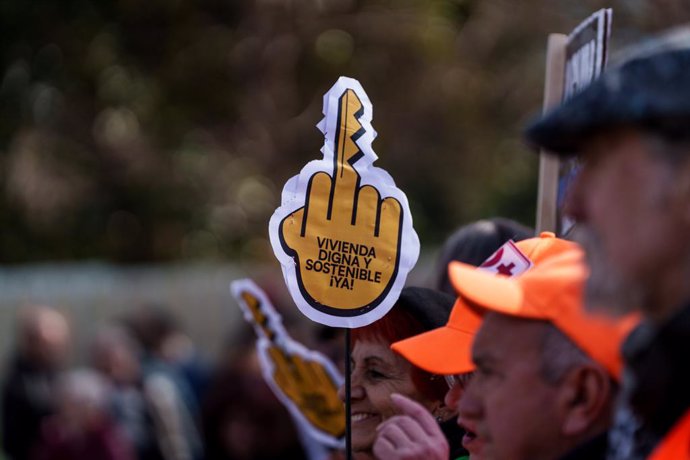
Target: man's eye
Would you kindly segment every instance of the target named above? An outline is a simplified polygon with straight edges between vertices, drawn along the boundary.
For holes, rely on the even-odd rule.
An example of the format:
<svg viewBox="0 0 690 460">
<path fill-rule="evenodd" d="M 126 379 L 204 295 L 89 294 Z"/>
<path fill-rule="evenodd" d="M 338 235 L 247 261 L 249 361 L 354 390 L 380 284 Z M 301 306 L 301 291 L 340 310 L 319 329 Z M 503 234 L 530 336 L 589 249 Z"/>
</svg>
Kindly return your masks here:
<svg viewBox="0 0 690 460">
<path fill-rule="evenodd" d="M 493 369 L 489 367 L 485 366 L 480 366 L 477 368 L 477 372 L 480 376 L 485 377 L 489 377 L 493 375 L 494 373 Z"/>
</svg>

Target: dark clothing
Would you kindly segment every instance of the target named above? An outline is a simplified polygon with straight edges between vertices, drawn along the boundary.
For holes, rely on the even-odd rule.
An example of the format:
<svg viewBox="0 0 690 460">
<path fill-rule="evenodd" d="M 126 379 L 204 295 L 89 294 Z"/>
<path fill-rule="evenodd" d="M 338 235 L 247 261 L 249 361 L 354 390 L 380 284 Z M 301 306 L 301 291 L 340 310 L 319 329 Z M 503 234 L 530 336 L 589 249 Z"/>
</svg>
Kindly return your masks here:
<svg viewBox="0 0 690 460">
<path fill-rule="evenodd" d="M 451 419 L 441 423 L 439 425 L 449 445 L 450 459 L 453 460 L 468 455 L 468 452 L 462 446 L 462 439 L 465 433 L 465 432 L 457 423 L 457 419 L 454 417 Z"/>
<path fill-rule="evenodd" d="M 302 447 L 292 418 L 287 410 L 274 395 L 260 374 L 247 370 L 233 362 L 230 366 L 219 369 L 210 386 L 210 391 L 206 393 L 203 409 L 205 451 L 207 460 L 231 460 L 240 458 L 254 460 L 275 460 L 304 459 L 308 458 Z"/>
<path fill-rule="evenodd" d="M 143 381 L 144 395 L 153 420 L 157 443 L 161 453 L 166 460 L 176 459 L 197 460 L 203 458 L 203 448 L 196 423 L 197 408 L 193 395 L 186 382 L 175 367 L 164 361 L 153 357 L 146 358 L 142 367 L 144 376 Z"/>
<path fill-rule="evenodd" d="M 135 457 L 129 443 L 117 430 L 113 424 L 106 420 L 87 430 L 75 432 L 69 429 L 63 420 L 55 418 L 49 420 L 43 424 L 40 441 L 36 447 L 31 458 L 35 460 L 84 460 L 88 459 L 99 460 L 134 460 Z"/>
<path fill-rule="evenodd" d="M 631 408 L 642 420 L 646 429 L 657 439 L 662 438 L 690 406 L 690 356 L 688 352 L 690 343 L 690 305 L 675 314 L 660 326 L 645 324 L 638 328 L 624 344 L 623 353 L 628 369 L 625 382 L 626 391 Z"/>
<path fill-rule="evenodd" d="M 110 412 L 114 422 L 127 440 L 132 444 L 138 460 L 164 460 L 156 439 L 151 409 L 139 386 L 117 386 L 113 388 L 110 405 Z"/>
<path fill-rule="evenodd" d="M 658 444 L 651 455 L 647 460 L 690 460 L 690 410 L 682 416 L 680 420 Z"/>
<path fill-rule="evenodd" d="M 194 398 L 194 403 L 196 407 L 200 407 L 204 395 L 210 380 L 211 374 L 210 368 L 204 361 L 198 353 L 194 352 L 174 365 L 180 376 L 184 379 Z"/>
<path fill-rule="evenodd" d="M 11 365 L 2 389 L 2 438 L 3 448 L 9 458 L 13 460 L 26 460 L 29 456 L 31 450 L 36 444 L 39 437 L 40 427 L 42 420 L 53 412 L 52 389 L 55 376 L 54 372 L 36 368 L 18 356 Z"/>
<path fill-rule="evenodd" d="M 583 443 L 578 446 L 565 455 L 560 458 L 560 460 L 605 460 L 607 453 L 607 445 L 608 433 L 604 432 L 590 440 Z"/>
</svg>

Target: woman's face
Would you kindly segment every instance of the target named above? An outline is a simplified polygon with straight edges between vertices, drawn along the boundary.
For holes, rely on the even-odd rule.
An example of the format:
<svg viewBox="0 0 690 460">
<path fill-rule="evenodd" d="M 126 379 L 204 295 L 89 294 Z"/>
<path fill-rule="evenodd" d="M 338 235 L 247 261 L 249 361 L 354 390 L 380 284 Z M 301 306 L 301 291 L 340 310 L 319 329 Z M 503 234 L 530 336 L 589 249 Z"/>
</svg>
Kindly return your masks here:
<svg viewBox="0 0 690 460">
<path fill-rule="evenodd" d="M 351 354 L 351 419 L 352 445 L 353 451 L 370 451 L 376 438 L 376 427 L 384 420 L 396 414 L 390 395 L 394 393 L 398 393 L 409 397 L 419 402 L 431 411 L 434 402 L 423 397 L 413 384 L 411 376 L 412 365 L 389 349 L 390 344 L 382 341 L 362 340 L 356 341 Z M 344 388 L 340 387 L 341 400 L 345 399 Z"/>
</svg>

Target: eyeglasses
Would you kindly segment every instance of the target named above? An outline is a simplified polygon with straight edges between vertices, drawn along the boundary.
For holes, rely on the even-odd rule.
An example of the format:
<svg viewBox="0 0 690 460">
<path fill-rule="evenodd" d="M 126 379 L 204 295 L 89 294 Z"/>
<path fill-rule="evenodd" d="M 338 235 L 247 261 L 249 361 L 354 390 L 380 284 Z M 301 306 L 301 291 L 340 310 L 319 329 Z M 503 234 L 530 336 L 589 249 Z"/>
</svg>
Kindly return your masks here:
<svg viewBox="0 0 690 460">
<path fill-rule="evenodd" d="M 459 375 L 445 375 L 444 377 L 449 388 L 453 388 L 456 384 L 463 386 L 460 380 Z"/>
<path fill-rule="evenodd" d="M 445 375 L 444 377 L 449 388 L 453 388 L 455 385 L 459 385 L 461 388 L 465 388 L 469 382 L 474 373 L 470 372 L 468 373 L 461 374 Z"/>
<path fill-rule="evenodd" d="M 445 380 L 449 388 L 453 388 L 456 384 L 464 388 L 466 387 L 474 373 L 473 371 L 468 373 L 460 374 L 444 375 L 432 374 L 430 378 L 431 381 L 435 381 L 441 378 Z"/>
</svg>

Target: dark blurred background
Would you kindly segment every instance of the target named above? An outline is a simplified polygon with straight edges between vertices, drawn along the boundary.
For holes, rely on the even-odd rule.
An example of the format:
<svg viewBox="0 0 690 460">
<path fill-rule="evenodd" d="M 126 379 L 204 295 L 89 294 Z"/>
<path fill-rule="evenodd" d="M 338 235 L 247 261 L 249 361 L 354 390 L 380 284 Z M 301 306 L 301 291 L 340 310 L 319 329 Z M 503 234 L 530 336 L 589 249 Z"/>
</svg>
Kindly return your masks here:
<svg viewBox="0 0 690 460">
<path fill-rule="evenodd" d="M 539 111 L 542 97 L 545 41 L 548 32 L 567 32 L 594 10 L 606 6 L 614 7 L 613 46 L 621 45 L 643 34 L 690 19 L 690 4 L 681 0 L 558 1 L 552 0 L 372 0 L 283 0 L 15 1 L 0 1 L 1 72 L 0 103 L 0 220 L 0 262 L 14 264 L 40 261 L 99 259 L 119 263 L 143 263 L 201 259 L 273 261 L 267 239 L 267 220 L 278 204 L 281 185 L 311 159 L 318 158 L 322 137 L 314 126 L 321 118 L 321 97 L 341 74 L 359 79 L 373 102 L 378 165 L 388 170 L 409 197 L 423 247 L 433 246 L 460 223 L 492 215 L 503 215 L 533 225 L 538 161 L 520 143 L 519 131 L 525 120 Z"/>
<path fill-rule="evenodd" d="M 294 314 L 266 234 L 268 219 L 279 204 L 282 185 L 312 159 L 319 158 L 323 137 L 314 125 L 322 118 L 322 96 L 341 74 L 359 79 L 373 103 L 378 165 L 389 171 L 408 196 L 423 254 L 410 282 L 427 283 L 436 248 L 453 229 L 472 220 L 499 215 L 534 225 L 538 160 L 522 143 L 519 129 L 541 109 L 547 33 L 568 32 L 599 7 L 614 7 L 611 49 L 615 50 L 650 33 L 690 20 L 690 4 L 683 0 L 619 0 L 615 1 L 513 0 L 122 0 L 0 1 L 0 355 L 12 343 L 14 310 L 23 305 L 42 303 L 69 310 L 83 344 L 88 326 L 144 304 L 160 303 L 180 317 L 203 352 L 217 350 L 229 328 L 244 326 L 226 288 L 230 279 L 251 275 Z"/>
</svg>

